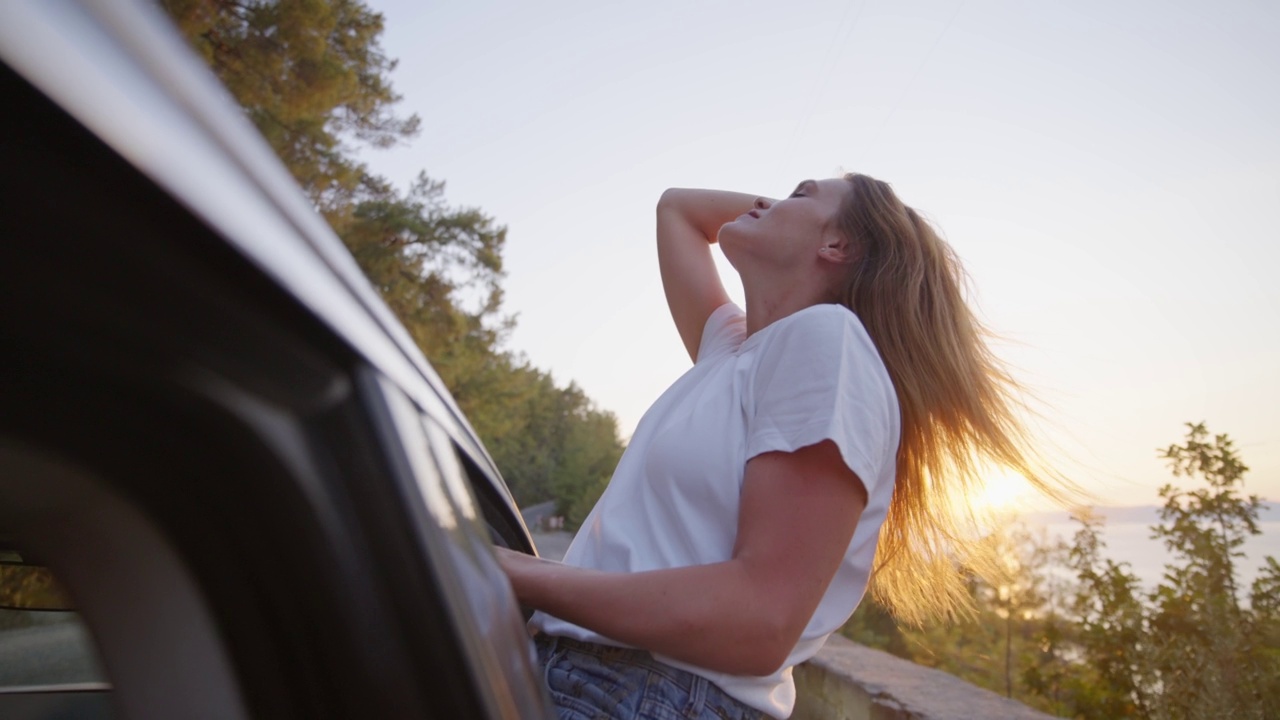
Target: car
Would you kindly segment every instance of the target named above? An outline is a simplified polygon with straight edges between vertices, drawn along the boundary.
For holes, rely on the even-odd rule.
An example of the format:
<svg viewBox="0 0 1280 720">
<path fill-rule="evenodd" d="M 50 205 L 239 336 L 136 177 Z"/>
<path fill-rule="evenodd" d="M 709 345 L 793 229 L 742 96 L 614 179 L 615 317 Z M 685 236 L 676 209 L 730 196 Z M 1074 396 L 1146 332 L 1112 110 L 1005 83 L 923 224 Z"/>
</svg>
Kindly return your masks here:
<svg viewBox="0 0 1280 720">
<path fill-rule="evenodd" d="M 0 138 L 0 529 L 0 604 L 0 718 L 535 718 L 552 716 L 520 609 L 491 545 L 537 554 L 529 533 L 494 463 L 435 372 L 261 138 L 157 9 L 144 2 L 13 0 L 0 4 Z"/>
</svg>

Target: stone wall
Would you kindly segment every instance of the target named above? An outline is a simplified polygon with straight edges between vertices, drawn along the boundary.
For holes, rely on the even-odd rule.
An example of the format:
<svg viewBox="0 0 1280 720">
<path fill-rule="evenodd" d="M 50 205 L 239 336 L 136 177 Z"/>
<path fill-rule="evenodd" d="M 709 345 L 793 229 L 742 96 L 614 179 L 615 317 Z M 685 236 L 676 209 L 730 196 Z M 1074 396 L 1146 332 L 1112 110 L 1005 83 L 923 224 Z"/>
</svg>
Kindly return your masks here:
<svg viewBox="0 0 1280 720">
<path fill-rule="evenodd" d="M 963 720 L 1007 718 L 1013 720 L 1048 720 L 1052 717 L 1015 701 L 963 681 L 947 673 L 917 665 L 888 654 L 859 645 L 839 636 L 831 636 L 818 656 L 796 668 L 797 702 L 792 720 Z"/>
</svg>

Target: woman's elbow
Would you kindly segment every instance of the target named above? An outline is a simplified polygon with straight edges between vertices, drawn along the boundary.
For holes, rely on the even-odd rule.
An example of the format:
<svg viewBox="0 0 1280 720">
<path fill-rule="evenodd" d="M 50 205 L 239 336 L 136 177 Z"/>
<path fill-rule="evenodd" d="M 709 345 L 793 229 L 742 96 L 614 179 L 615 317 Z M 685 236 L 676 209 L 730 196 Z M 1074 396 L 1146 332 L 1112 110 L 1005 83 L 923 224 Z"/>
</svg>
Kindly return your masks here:
<svg viewBox="0 0 1280 720">
<path fill-rule="evenodd" d="M 783 668 L 790 652 L 776 652 L 760 649 L 753 652 L 745 654 L 735 664 L 734 669 L 728 670 L 729 674 L 745 676 L 766 677 L 773 675 Z"/>
<path fill-rule="evenodd" d="M 667 188 L 660 196 L 657 205 L 659 211 L 674 209 L 679 206 L 689 191 L 683 188 Z"/>
<path fill-rule="evenodd" d="M 767 677 L 777 673 L 784 665 L 789 653 L 782 653 L 759 651 L 742 658 L 740 665 L 732 674 L 748 676 Z"/>
<path fill-rule="evenodd" d="M 751 634 L 751 639 L 737 658 L 738 667 L 733 674 L 757 676 L 770 676 L 782 668 L 793 651 L 799 639 L 799 633 L 781 623 L 765 623 L 757 627 L 757 632 Z"/>
</svg>

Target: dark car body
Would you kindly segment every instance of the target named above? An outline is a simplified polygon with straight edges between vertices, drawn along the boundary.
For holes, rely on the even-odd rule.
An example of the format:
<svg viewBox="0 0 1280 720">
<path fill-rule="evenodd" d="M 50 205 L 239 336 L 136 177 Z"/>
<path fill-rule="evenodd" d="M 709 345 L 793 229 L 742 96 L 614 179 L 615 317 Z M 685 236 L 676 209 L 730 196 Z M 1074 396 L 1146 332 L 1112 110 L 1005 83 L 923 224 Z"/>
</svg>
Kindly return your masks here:
<svg viewBox="0 0 1280 720">
<path fill-rule="evenodd" d="M 0 686 L 0 717 L 243 718 L 541 718 L 547 709 L 518 606 L 489 546 L 491 542 L 533 553 L 531 539 L 496 468 L 440 380 L 260 137 L 155 8 L 142 3 L 17 0 L 0 4 L 0 170 L 0 540 L 50 568 L 65 586 L 83 619 L 102 681 Z"/>
</svg>

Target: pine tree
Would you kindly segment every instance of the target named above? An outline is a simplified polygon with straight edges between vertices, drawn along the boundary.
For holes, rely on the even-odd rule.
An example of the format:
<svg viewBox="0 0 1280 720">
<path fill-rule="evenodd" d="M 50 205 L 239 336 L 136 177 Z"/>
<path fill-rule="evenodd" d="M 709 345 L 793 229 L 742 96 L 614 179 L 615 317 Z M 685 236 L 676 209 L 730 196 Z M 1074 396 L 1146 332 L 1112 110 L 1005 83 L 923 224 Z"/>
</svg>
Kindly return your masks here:
<svg viewBox="0 0 1280 720">
<path fill-rule="evenodd" d="M 396 65 L 379 46 L 384 19 L 358 0 L 160 0 L 180 31 L 232 94 L 354 256 L 360 267 L 433 365 L 503 471 L 517 502 L 533 503 L 555 496 L 571 521 L 580 520 L 599 494 L 622 450 L 613 415 L 596 409 L 577 387 L 558 388 L 548 376 L 501 347 L 513 321 L 502 313 L 503 252 L 507 230 L 479 209 L 453 207 L 444 200 L 445 184 L 422 173 L 406 192 L 400 192 L 353 157 L 353 144 L 384 148 L 412 138 L 420 126 L 416 116 L 399 117 L 392 111 L 399 98 L 388 77 Z"/>
<path fill-rule="evenodd" d="M 393 91 L 388 76 L 396 65 L 379 47 L 384 18 L 357 0 L 161 0 L 162 6 L 244 110 L 315 203 L 326 215 L 350 202 L 368 171 L 351 157 L 347 142 L 356 141 L 379 147 L 389 147 L 416 134 L 420 125 L 417 116 L 397 117 L 391 109 L 401 97 Z"/>
</svg>

